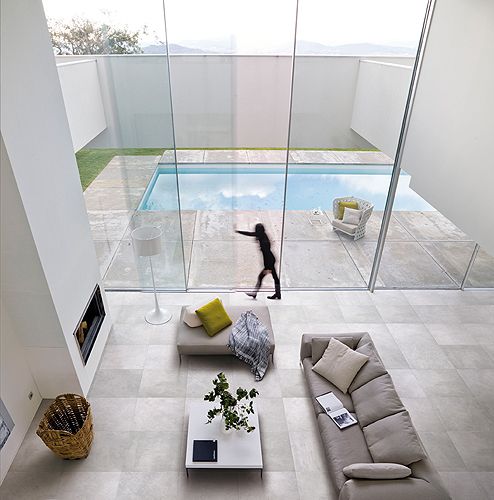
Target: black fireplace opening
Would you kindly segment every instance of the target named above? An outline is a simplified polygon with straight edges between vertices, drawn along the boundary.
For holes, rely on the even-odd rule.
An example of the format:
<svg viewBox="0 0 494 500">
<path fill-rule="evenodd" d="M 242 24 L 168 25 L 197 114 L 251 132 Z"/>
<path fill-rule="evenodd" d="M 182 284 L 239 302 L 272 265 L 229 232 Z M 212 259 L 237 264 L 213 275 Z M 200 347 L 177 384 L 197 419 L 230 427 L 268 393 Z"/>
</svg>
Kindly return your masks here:
<svg viewBox="0 0 494 500">
<path fill-rule="evenodd" d="M 74 333 L 74 336 L 79 347 L 84 364 L 86 364 L 91 352 L 106 314 L 99 285 L 97 285 L 94 291 L 82 317 Z"/>
</svg>

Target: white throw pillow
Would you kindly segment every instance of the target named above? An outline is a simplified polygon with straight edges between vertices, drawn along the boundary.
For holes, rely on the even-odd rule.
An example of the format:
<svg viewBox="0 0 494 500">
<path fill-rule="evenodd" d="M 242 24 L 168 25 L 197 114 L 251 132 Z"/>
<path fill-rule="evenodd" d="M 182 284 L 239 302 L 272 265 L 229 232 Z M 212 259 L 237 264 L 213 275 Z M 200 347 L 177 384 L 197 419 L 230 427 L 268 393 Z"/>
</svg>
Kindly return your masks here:
<svg viewBox="0 0 494 500">
<path fill-rule="evenodd" d="M 184 313 L 183 318 L 184 323 L 193 328 L 197 327 L 202 326 L 202 322 L 195 312 L 195 310 L 198 308 L 194 306 L 187 306 Z"/>
<path fill-rule="evenodd" d="M 354 463 L 343 468 L 344 475 L 349 478 L 374 479 L 398 479 L 405 478 L 411 475 L 411 469 L 403 465 L 394 463 Z"/>
<path fill-rule="evenodd" d="M 358 372 L 367 361 L 369 357 L 363 354 L 357 352 L 351 349 L 333 337 L 330 341 L 327 348 L 319 361 L 312 368 L 315 372 L 322 376 L 339 388 L 343 393 L 347 393 L 348 388 Z"/>
<path fill-rule="evenodd" d="M 345 206 L 342 222 L 347 224 L 358 225 L 360 221 L 362 213 L 362 211 L 360 210 L 353 209 Z"/>
</svg>

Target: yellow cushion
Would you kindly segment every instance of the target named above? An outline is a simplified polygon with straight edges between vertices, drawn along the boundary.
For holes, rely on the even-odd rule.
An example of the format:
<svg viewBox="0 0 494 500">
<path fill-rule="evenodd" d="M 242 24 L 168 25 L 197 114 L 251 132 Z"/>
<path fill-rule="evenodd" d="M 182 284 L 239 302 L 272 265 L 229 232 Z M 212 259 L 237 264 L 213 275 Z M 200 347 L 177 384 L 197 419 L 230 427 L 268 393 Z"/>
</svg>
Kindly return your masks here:
<svg viewBox="0 0 494 500">
<path fill-rule="evenodd" d="M 346 208 L 358 209 L 358 203 L 355 201 L 342 201 L 338 202 L 339 207 L 338 212 L 338 219 L 343 219 L 344 211 L 345 207 Z"/>
<path fill-rule="evenodd" d="M 213 336 L 228 326 L 232 324 L 232 321 L 226 312 L 221 301 L 217 298 L 205 305 L 195 311 L 202 323 L 208 335 L 211 337 Z"/>
</svg>

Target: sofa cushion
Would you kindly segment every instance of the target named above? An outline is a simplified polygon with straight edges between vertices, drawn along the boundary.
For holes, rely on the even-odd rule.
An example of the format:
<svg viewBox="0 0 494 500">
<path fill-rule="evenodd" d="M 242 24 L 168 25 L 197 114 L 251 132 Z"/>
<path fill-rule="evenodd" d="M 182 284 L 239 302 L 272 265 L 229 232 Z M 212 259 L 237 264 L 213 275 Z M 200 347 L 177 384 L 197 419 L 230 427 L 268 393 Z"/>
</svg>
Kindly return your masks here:
<svg viewBox="0 0 494 500">
<path fill-rule="evenodd" d="M 398 479 L 407 477 L 411 475 L 411 469 L 403 465 L 394 463 L 357 463 L 344 467 L 343 472 L 347 478 L 373 479 Z"/>
<path fill-rule="evenodd" d="M 345 207 L 343 215 L 342 222 L 347 224 L 358 225 L 360 221 L 363 212 L 362 210 L 358 210 L 347 207 Z"/>
<path fill-rule="evenodd" d="M 382 362 L 377 354 L 376 350 L 371 341 L 359 347 L 355 351 L 370 357 L 364 365 L 359 371 L 350 385 L 347 391 L 351 394 L 356 390 L 368 382 L 387 373 L 387 372 Z"/>
<path fill-rule="evenodd" d="M 375 462 L 392 462 L 407 465 L 427 457 L 426 456 L 407 411 L 402 412 L 383 418 L 363 428 L 364 435 L 370 452 Z"/>
<path fill-rule="evenodd" d="M 358 425 L 350 426 L 341 431 L 337 426 L 326 414 L 320 414 L 317 419 L 323 445 L 328 462 L 328 469 L 337 488 L 340 490 L 347 479 L 343 472 L 345 467 L 354 463 L 371 463 L 373 462 L 361 429 Z"/>
<path fill-rule="evenodd" d="M 392 480 L 378 480 L 350 479 L 345 483 L 338 496 L 338 500 L 439 500 L 452 500 L 444 488 L 439 489 L 436 484 L 431 484 L 424 480 L 412 477 Z"/>
<path fill-rule="evenodd" d="M 354 346 L 355 350 L 356 350 L 366 344 L 371 343 L 373 344 L 372 338 L 371 338 L 370 334 L 366 332 L 366 333 L 363 334 L 355 347 Z"/>
<path fill-rule="evenodd" d="M 310 358 L 305 358 L 303 361 L 304 372 L 309 389 L 310 394 L 312 398 L 314 408 L 316 415 L 320 413 L 325 413 L 325 411 L 317 401 L 315 397 L 331 392 L 339 399 L 347 410 L 353 413 L 354 409 L 352 400 L 349 394 L 345 394 L 323 377 L 319 375 L 312 370 L 312 364 Z"/>
<path fill-rule="evenodd" d="M 327 348 L 332 337 L 316 337 L 312 339 L 312 363 L 315 364 L 320 360 Z M 348 347 L 353 348 L 354 343 L 354 339 L 351 337 L 342 337 L 340 336 L 336 339 Z"/>
<path fill-rule="evenodd" d="M 352 398 L 360 425 L 364 427 L 374 422 L 390 415 L 396 414 L 405 409 L 393 385 L 390 375 L 386 373 L 366 383 L 352 393 Z"/>
<path fill-rule="evenodd" d="M 354 234 L 357 226 L 343 223 L 342 221 L 337 219 L 333 219 L 331 222 L 334 227 L 343 231 L 350 234 Z"/>
<path fill-rule="evenodd" d="M 187 306 L 184 311 L 183 318 L 184 323 L 188 325 L 189 327 L 194 328 L 201 326 L 202 326 L 202 322 L 195 312 L 196 307 L 194 306 Z"/>
<path fill-rule="evenodd" d="M 368 357 L 354 351 L 335 338 L 331 338 L 327 348 L 322 357 L 313 367 L 313 370 L 327 379 L 336 386 L 345 394 L 349 386 L 360 369 L 367 361 Z"/>
<path fill-rule="evenodd" d="M 350 208 L 355 209 L 355 210 L 359 208 L 358 206 L 358 202 L 356 201 L 352 201 L 348 200 L 350 201 L 339 201 L 338 204 L 338 214 L 337 219 L 343 219 L 345 208 Z"/>
<path fill-rule="evenodd" d="M 224 308 L 220 299 L 217 298 L 199 308 L 195 311 L 202 323 L 208 335 L 211 337 L 232 324 L 232 321 Z"/>
</svg>

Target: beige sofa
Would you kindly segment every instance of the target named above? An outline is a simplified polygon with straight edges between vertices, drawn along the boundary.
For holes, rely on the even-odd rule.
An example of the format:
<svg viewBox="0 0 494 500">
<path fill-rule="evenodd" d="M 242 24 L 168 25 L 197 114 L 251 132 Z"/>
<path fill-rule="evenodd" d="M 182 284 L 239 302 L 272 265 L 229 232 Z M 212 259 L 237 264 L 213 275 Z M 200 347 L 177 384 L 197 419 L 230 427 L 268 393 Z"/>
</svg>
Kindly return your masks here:
<svg viewBox="0 0 494 500">
<path fill-rule="evenodd" d="M 302 335 L 300 358 L 311 395 L 325 453 L 329 474 L 341 500 L 445 500 L 450 498 L 437 472 L 423 450 L 418 436 L 383 364 L 368 333 L 334 335 L 306 334 Z M 331 337 L 335 337 L 349 347 L 370 356 L 369 360 L 360 370 L 345 394 L 323 377 L 314 372 L 312 368 L 324 351 Z M 387 462 L 400 463 L 409 467 L 412 472 L 409 477 L 398 479 L 349 479 L 343 472 L 344 467 L 357 463 L 371 464 L 376 462 Z M 357 419 L 359 424 L 340 430 L 314 398 L 331 390 Z M 374 460 L 373 456 L 383 454 L 396 459 Z M 411 463 L 407 463 L 413 456 L 414 450 L 419 459 Z M 374 439 L 375 429 L 380 429 L 379 439 Z"/>
<path fill-rule="evenodd" d="M 224 329 L 212 337 L 208 336 L 203 326 L 192 328 L 183 322 L 183 318 L 185 311 L 185 307 L 182 308 L 178 330 L 177 343 L 177 349 L 181 360 L 182 355 L 233 355 L 232 351 L 227 346 L 232 327 L 238 319 L 242 313 L 248 310 L 252 310 L 267 329 L 269 334 L 271 359 L 273 360 L 275 346 L 274 337 L 269 311 L 266 306 L 255 306 L 247 308 L 244 306 L 225 306 L 225 309 L 232 321 L 232 325 Z"/>
</svg>

